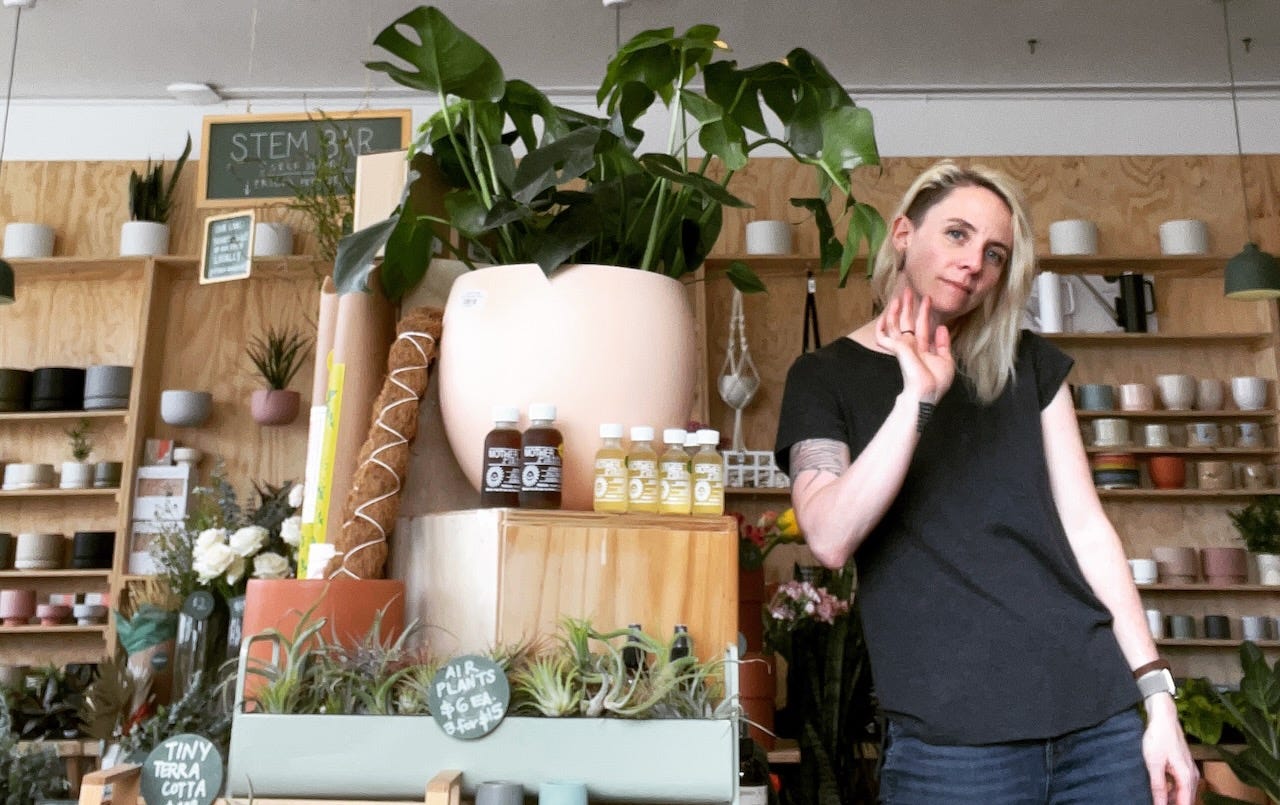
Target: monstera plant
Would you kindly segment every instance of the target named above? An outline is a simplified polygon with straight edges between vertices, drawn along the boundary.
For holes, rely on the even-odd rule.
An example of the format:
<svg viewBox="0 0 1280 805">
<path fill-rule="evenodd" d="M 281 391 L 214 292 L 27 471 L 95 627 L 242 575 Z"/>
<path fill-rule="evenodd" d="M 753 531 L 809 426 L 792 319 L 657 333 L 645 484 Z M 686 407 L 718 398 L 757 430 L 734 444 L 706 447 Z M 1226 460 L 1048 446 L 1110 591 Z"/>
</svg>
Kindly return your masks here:
<svg viewBox="0 0 1280 805">
<path fill-rule="evenodd" d="M 671 28 L 644 31 L 623 44 L 608 63 L 597 97 L 603 118 L 556 106 L 528 82 L 507 78 L 493 55 L 434 7 L 418 7 L 376 35 L 375 44 L 396 60 L 367 63 L 402 85 L 432 94 L 440 109 L 420 127 L 411 153 L 429 153 L 445 178 L 447 216 L 429 215 L 409 192 L 392 217 L 344 239 L 336 261 L 335 278 L 341 292 L 364 290 L 375 253 L 386 244 L 380 282 L 393 300 L 422 278 L 432 253 L 433 227 L 452 227 L 461 237 L 463 247 L 443 246 L 467 264 L 536 263 L 549 275 L 565 263 L 604 263 L 679 277 L 700 267 L 719 235 L 724 207 L 750 206 L 732 192 L 732 178 L 758 149 L 772 146 L 815 171 L 817 195 L 790 200 L 813 215 L 819 234 L 823 268 L 839 265 L 843 282 L 864 241 L 872 254 L 885 231 L 881 215 L 852 195 L 851 174 L 859 166 L 879 164 L 871 114 L 856 103 L 814 55 L 798 47 L 779 60 L 746 67 L 724 56 L 730 51 L 714 25 L 697 25 L 680 34 Z M 663 151 L 642 152 L 638 120 L 657 105 L 665 107 L 670 119 Z M 744 264 L 734 264 L 728 276 L 740 290 L 761 290 L 762 284 Z"/>
</svg>

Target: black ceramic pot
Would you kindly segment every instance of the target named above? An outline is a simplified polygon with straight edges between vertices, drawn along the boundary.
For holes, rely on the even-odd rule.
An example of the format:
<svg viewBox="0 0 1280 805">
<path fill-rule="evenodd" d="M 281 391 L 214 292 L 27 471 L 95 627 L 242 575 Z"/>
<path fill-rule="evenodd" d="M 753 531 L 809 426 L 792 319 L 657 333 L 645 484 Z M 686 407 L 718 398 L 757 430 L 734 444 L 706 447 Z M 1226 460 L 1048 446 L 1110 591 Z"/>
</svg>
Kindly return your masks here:
<svg viewBox="0 0 1280 805">
<path fill-rule="evenodd" d="M 25 411 L 29 409 L 30 401 L 31 371 L 12 368 L 0 368 L 0 412 Z"/>
<path fill-rule="evenodd" d="M 34 370 L 32 377 L 31 410 L 40 411 L 81 410 L 83 406 L 84 388 L 86 373 L 85 368 L 61 367 L 42 367 Z"/>
<path fill-rule="evenodd" d="M 112 564 L 115 536 L 115 531 L 76 531 L 73 537 L 73 555 L 71 565 L 72 569 L 109 569 Z"/>
</svg>

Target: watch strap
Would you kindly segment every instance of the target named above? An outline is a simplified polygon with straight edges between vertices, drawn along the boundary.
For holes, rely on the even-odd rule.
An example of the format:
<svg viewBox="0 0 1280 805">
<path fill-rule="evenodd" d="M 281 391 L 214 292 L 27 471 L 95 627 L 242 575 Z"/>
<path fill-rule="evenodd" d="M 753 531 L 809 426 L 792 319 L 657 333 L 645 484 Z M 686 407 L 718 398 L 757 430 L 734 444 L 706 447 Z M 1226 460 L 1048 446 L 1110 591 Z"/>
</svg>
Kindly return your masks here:
<svg viewBox="0 0 1280 805">
<path fill-rule="evenodd" d="M 1132 671 L 1134 679 L 1139 679 L 1152 671 L 1161 670 L 1172 670 L 1170 663 L 1166 660 L 1158 657 L 1157 659 L 1139 666 Z"/>
<path fill-rule="evenodd" d="M 1166 668 L 1159 668 L 1148 672 L 1136 680 L 1139 689 L 1144 700 L 1159 693 L 1168 693 L 1171 697 L 1176 695 L 1176 687 L 1170 670 Z"/>
</svg>

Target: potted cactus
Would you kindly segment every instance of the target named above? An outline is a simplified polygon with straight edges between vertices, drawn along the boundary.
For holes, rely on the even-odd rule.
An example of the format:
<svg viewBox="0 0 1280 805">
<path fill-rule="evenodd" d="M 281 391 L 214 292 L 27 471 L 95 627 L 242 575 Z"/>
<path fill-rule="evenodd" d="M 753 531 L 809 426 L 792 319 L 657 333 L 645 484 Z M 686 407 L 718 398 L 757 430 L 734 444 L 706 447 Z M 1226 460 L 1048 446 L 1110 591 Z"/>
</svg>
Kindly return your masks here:
<svg viewBox="0 0 1280 805">
<path fill-rule="evenodd" d="M 246 353 L 269 388 L 254 391 L 251 398 L 251 414 L 255 422 L 264 426 L 288 425 L 296 419 L 300 406 L 300 393 L 286 387 L 304 364 L 311 342 L 296 329 L 288 328 L 279 330 L 269 326 L 264 335 L 254 336 Z"/>
<path fill-rule="evenodd" d="M 177 182 L 192 148 L 192 141 L 188 134 L 185 147 L 166 184 L 164 176 L 164 162 L 153 163 L 149 159 L 144 174 L 132 170 L 129 185 L 131 220 L 122 225 L 120 252 L 122 256 L 164 254 L 168 252 L 169 230 L 167 222 L 172 210 L 174 194 Z"/>
</svg>

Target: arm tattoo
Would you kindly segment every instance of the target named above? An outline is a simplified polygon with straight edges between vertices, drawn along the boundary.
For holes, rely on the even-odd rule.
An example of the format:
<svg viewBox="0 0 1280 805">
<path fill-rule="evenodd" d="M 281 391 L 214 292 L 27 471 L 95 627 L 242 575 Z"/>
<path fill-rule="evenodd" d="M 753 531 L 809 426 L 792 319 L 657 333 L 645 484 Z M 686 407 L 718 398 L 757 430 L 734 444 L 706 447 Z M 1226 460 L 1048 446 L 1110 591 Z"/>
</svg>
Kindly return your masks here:
<svg viewBox="0 0 1280 805">
<path fill-rule="evenodd" d="M 791 478 L 795 478 L 804 471 L 828 472 L 838 476 L 851 464 L 849 446 L 839 440 L 816 438 L 799 441 L 790 448 Z"/>
</svg>

